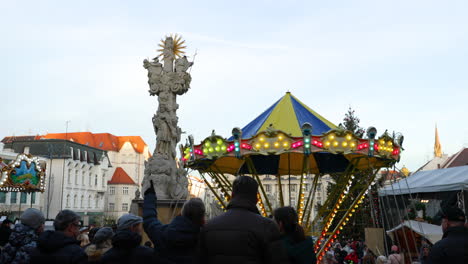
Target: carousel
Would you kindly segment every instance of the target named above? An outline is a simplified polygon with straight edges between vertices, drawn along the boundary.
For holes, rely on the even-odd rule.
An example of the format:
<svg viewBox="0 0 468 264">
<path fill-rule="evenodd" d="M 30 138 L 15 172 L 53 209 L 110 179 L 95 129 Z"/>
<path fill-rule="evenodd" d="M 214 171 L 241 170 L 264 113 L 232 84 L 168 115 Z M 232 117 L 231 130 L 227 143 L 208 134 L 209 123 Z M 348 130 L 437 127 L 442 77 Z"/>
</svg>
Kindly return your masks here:
<svg viewBox="0 0 468 264">
<path fill-rule="evenodd" d="M 211 191 L 218 201 L 222 209 L 227 207 L 232 189 L 232 177 L 243 175 L 252 176 L 259 183 L 258 209 L 265 218 L 273 213 L 272 200 L 267 194 L 262 180 L 264 176 L 274 177 L 278 184 L 279 190 L 276 200 L 280 206 L 284 206 L 285 200 L 281 186 L 285 176 L 300 178 L 300 183 L 296 198 L 297 204 L 291 205 L 297 209 L 300 223 L 309 233 L 313 225 L 321 224 L 315 249 L 320 261 L 362 203 L 370 188 L 376 181 L 377 172 L 382 168 L 392 166 L 399 161 L 402 149 L 403 135 L 385 132 L 378 137 L 376 128 L 369 126 L 363 139 L 352 132 L 341 129 L 308 107 L 289 92 L 243 128 L 233 128 L 231 137 L 225 138 L 213 133 L 198 144 L 194 144 L 194 138 L 190 135 L 187 143 L 181 147 L 183 165 L 187 168 L 198 171 Z M 320 177 L 333 173 L 340 175 L 327 199 L 313 218 L 314 197 Z M 306 192 L 305 181 L 313 182 Z"/>
</svg>

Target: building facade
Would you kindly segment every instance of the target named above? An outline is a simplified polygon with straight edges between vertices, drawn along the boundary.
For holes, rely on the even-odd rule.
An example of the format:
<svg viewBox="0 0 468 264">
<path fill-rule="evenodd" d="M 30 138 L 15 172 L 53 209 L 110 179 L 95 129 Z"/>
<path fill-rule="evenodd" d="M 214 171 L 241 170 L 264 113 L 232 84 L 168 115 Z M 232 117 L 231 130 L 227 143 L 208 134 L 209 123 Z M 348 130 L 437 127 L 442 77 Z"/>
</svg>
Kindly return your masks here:
<svg viewBox="0 0 468 264">
<path fill-rule="evenodd" d="M 0 198 L 0 205 L 12 208 L 13 217 L 19 216 L 21 212 L 30 207 L 34 207 L 44 212 L 47 219 L 53 219 L 60 210 L 69 209 L 81 214 L 84 224 L 101 223 L 104 217 L 105 197 L 107 186 L 107 180 L 111 164 L 106 151 L 70 141 L 58 139 L 39 139 L 34 137 L 28 139 L 7 138 L 3 140 L 5 149 L 15 153 L 27 153 L 40 157 L 46 161 L 46 187 L 44 193 L 16 193 L 12 192 L 4 193 L 5 199 Z"/>
<path fill-rule="evenodd" d="M 118 136 L 108 133 L 75 132 L 77 133 L 53 133 L 41 136 L 44 139 L 65 139 L 102 150 L 106 152 L 112 167 L 109 168 L 106 180 L 107 183 L 104 209 L 106 220 L 112 222 L 116 220 L 122 215 L 129 212 L 131 203 L 135 196 L 135 192 L 141 185 L 144 175 L 145 162 L 151 156 L 149 152 L 148 147 L 144 141 L 140 136 Z"/>
</svg>

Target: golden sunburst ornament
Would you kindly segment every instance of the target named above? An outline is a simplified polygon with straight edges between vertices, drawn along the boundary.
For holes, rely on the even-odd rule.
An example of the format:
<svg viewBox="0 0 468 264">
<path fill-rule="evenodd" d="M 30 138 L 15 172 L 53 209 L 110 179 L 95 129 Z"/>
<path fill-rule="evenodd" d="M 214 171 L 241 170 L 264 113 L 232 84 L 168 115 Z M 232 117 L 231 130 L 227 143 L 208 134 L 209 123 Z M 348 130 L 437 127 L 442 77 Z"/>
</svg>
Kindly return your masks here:
<svg viewBox="0 0 468 264">
<path fill-rule="evenodd" d="M 185 40 L 182 40 L 182 39 L 181 35 L 175 34 L 171 34 L 169 37 L 171 37 L 173 41 L 172 49 L 174 56 L 174 58 L 179 58 L 185 55 L 185 51 L 182 50 L 186 48 L 186 46 L 184 46 Z M 161 48 L 156 51 L 161 52 L 159 56 L 163 55 L 164 57 L 164 49 L 167 43 L 165 42 L 168 40 L 168 36 L 166 36 L 166 38 L 161 40 L 161 41 L 158 46 Z"/>
</svg>

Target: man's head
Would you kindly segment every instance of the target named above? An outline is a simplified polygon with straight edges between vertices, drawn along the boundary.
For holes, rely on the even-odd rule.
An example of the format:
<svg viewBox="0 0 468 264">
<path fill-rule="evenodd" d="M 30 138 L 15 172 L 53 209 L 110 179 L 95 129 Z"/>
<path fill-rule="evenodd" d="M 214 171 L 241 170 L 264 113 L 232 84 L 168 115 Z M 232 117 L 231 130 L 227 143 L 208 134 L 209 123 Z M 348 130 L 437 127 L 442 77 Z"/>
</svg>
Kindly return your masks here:
<svg viewBox="0 0 468 264">
<path fill-rule="evenodd" d="M 12 220 L 6 219 L 2 222 L 1 226 L 5 227 L 10 228 L 11 224 L 14 222 L 10 221 Z"/>
<path fill-rule="evenodd" d="M 442 210 L 442 222 L 441 224 L 443 232 L 447 232 L 445 231 L 450 227 L 460 226 L 464 226 L 466 220 L 464 212 L 460 209 L 456 207 L 451 207 L 443 209 Z"/>
<path fill-rule="evenodd" d="M 34 208 L 27 208 L 23 213 L 20 218 L 21 224 L 28 226 L 35 230 L 39 233 L 43 232 L 44 228 L 45 218 L 42 212 Z"/>
<path fill-rule="evenodd" d="M 80 220 L 80 216 L 78 215 L 74 212 L 70 210 L 63 210 L 59 212 L 54 221 L 54 227 L 56 231 L 60 231 L 64 233 L 68 236 L 70 237 L 77 238 L 77 236 L 81 233 L 79 232 L 81 225 Z"/>
<path fill-rule="evenodd" d="M 257 202 L 258 183 L 251 177 L 247 176 L 238 176 L 233 183 L 233 186 L 232 197 L 240 197 L 248 199 L 255 203 Z"/>
<path fill-rule="evenodd" d="M 143 220 L 142 218 L 133 214 L 123 214 L 118 220 L 117 226 L 117 230 L 129 230 L 132 232 L 139 233 L 137 234 L 142 234 L 143 230 L 143 225 L 142 227 Z"/>
<path fill-rule="evenodd" d="M 203 201 L 199 198 L 191 198 L 191 199 L 185 202 L 182 208 L 181 215 L 189 219 L 194 223 L 201 226 L 204 225 L 205 221 L 205 211 L 206 213 L 205 207 Z"/>
</svg>

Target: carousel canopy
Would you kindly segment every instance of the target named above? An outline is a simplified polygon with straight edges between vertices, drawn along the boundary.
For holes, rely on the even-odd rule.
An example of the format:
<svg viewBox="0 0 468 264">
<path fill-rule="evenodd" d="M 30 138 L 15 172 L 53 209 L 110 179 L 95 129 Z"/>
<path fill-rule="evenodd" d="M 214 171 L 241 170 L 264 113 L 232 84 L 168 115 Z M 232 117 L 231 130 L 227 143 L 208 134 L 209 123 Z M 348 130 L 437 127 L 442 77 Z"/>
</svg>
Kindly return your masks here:
<svg viewBox="0 0 468 264">
<path fill-rule="evenodd" d="M 392 195 L 398 195 L 412 193 L 426 193 L 437 192 L 465 190 L 468 189 L 468 166 L 461 166 L 457 167 L 424 171 L 420 171 L 412 175 L 405 179 L 384 188 L 379 191 L 379 196 Z"/>
<path fill-rule="evenodd" d="M 298 137 L 302 136 L 301 127 L 304 123 L 309 122 L 312 126 L 312 135 L 320 135 L 325 133 L 331 129 L 335 129 L 338 127 L 326 119 L 300 101 L 288 91 L 283 97 L 276 102 L 256 118 L 244 127 L 242 128 L 243 134 L 242 139 L 250 138 L 254 136 L 259 132 L 267 129 L 270 124 L 273 124 L 276 129 L 281 130 L 289 134 L 293 137 Z"/>
</svg>

